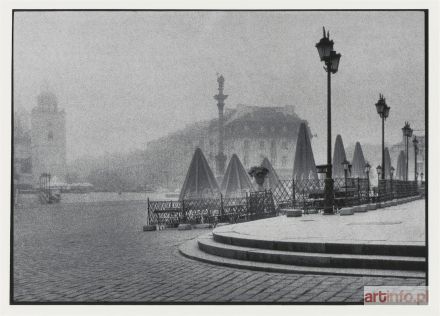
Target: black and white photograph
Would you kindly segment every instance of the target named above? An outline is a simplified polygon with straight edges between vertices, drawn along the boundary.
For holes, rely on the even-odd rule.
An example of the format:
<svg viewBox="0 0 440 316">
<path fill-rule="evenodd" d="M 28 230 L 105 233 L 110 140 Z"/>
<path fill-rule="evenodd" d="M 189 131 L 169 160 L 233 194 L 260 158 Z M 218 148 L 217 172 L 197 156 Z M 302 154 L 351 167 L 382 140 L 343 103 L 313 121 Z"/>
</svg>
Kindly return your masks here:
<svg viewBox="0 0 440 316">
<path fill-rule="evenodd" d="M 341 10 L 246 9 L 33 9 L 11 9 L 11 104 L 11 108 L 10 242 L 10 291 L 8 299 L 11 305 L 47 304 L 236 305 L 429 305 L 434 298 L 429 293 L 429 279 L 433 266 L 429 264 L 428 246 L 439 241 L 428 239 L 428 218 L 436 209 L 428 208 L 428 100 L 429 12 L 426 8 Z"/>
</svg>

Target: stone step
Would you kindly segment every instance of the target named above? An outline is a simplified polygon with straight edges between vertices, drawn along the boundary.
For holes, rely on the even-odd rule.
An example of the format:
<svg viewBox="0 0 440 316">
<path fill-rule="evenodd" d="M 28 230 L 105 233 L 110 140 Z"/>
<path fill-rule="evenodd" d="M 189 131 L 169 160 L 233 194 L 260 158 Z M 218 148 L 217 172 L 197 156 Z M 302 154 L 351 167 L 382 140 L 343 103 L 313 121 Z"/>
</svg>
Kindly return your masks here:
<svg viewBox="0 0 440 316">
<path fill-rule="evenodd" d="M 334 275 L 359 276 L 384 277 L 426 278 L 426 273 L 417 271 L 392 270 L 376 269 L 364 269 L 342 268 L 320 267 L 316 267 L 292 265 L 262 262 L 255 262 L 221 257 L 204 252 L 199 249 L 197 239 L 193 239 L 179 245 L 179 253 L 188 258 L 211 264 L 227 267 L 259 271 L 278 273 L 311 274 Z"/>
<path fill-rule="evenodd" d="M 413 257 L 426 257 L 426 246 L 418 245 L 391 244 L 353 243 L 341 243 L 305 241 L 281 241 L 257 239 L 242 236 L 238 237 L 228 232 L 219 232 L 214 230 L 212 234 L 215 241 L 220 243 L 238 246 L 262 249 L 286 251 L 306 252 L 317 253 L 366 255 L 406 256 Z"/>
<path fill-rule="evenodd" d="M 382 255 L 337 254 L 290 251 L 274 250 L 237 246 L 223 243 L 216 241 L 210 236 L 205 236 L 198 238 L 198 245 L 201 250 L 212 255 L 234 259 L 261 262 L 275 263 L 279 264 L 320 267 L 349 268 L 374 269 L 388 269 L 401 270 L 422 271 L 426 270 L 426 259 L 422 257 L 390 256 Z"/>
</svg>

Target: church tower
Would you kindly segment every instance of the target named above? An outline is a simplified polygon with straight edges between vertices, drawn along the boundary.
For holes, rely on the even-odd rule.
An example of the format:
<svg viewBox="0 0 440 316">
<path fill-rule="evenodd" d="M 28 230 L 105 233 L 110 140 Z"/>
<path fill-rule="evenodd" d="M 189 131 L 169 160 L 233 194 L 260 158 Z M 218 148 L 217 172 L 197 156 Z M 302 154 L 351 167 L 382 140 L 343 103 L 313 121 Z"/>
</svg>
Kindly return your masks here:
<svg viewBox="0 0 440 316">
<path fill-rule="evenodd" d="M 51 175 L 51 181 L 64 182 L 66 175 L 66 139 L 65 116 L 64 110 L 59 110 L 56 96 L 52 93 L 48 91 L 44 91 L 37 96 L 37 106 L 33 108 L 31 115 L 31 142 L 33 183 L 34 187 L 38 187 L 41 174 L 46 173 Z"/>
</svg>

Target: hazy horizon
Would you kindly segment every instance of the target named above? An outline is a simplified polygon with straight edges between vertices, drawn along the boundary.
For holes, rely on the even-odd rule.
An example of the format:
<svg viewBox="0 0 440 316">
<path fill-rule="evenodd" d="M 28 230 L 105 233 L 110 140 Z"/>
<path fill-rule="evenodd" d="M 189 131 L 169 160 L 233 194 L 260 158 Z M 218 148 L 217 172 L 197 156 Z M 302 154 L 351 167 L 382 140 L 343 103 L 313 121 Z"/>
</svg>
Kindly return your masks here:
<svg viewBox="0 0 440 316">
<path fill-rule="evenodd" d="M 191 123 L 217 117 L 216 101 L 212 98 L 217 92 L 216 73 L 223 73 L 225 80 L 226 108 L 235 108 L 237 104 L 268 106 L 294 105 L 299 116 L 309 121 L 312 133 L 319 136 L 312 141 L 317 163 L 324 163 L 326 146 L 326 76 L 314 45 L 322 36 L 322 25 L 327 27 L 334 42 L 336 51 L 342 54 L 339 72 L 332 76 L 332 144 L 337 134 L 341 134 L 346 148 L 358 141 L 362 144 L 381 144 L 381 123 L 374 106 L 380 93 L 384 94 L 391 111 L 386 123 L 386 143 L 400 142 L 404 121 L 409 121 L 414 129 L 425 129 L 424 18 L 423 12 L 384 12 L 16 12 L 14 16 L 14 105 L 30 111 L 36 104 L 36 97 L 45 83 L 57 95 L 59 107 L 66 111 L 67 123 L 67 155 L 69 161 L 88 155 L 95 157 L 111 152 L 125 153 L 135 149 L 145 149 L 147 142 L 176 131 Z"/>
</svg>

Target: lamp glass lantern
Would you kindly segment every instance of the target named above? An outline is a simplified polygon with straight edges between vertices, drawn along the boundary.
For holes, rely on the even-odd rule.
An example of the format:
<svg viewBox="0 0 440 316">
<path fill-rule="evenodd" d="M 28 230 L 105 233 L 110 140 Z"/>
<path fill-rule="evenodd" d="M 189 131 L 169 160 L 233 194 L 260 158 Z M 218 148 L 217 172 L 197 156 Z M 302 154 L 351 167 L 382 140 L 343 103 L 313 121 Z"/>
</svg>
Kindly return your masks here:
<svg viewBox="0 0 440 316">
<path fill-rule="evenodd" d="M 336 51 L 331 51 L 330 54 L 330 71 L 334 74 L 338 71 L 339 61 L 340 63 L 341 54 L 339 53 L 334 52 Z"/>
<path fill-rule="evenodd" d="M 349 163 L 350 165 L 349 160 L 348 162 L 345 158 L 344 160 L 341 164 L 343 165 L 345 171 L 348 171 L 349 167 Z"/>
<path fill-rule="evenodd" d="M 381 94 L 380 93 L 380 97 L 378 101 L 375 105 L 377 110 L 377 113 L 382 117 L 384 114 L 387 107 L 385 100 Z"/>
<path fill-rule="evenodd" d="M 364 170 L 366 174 L 369 174 L 370 170 L 371 167 L 369 163 L 367 162 L 365 165 Z"/>
<path fill-rule="evenodd" d="M 386 105 L 386 104 L 385 102 L 385 107 L 383 115 L 384 118 L 387 118 L 389 115 L 390 107 Z"/>
<path fill-rule="evenodd" d="M 379 164 L 376 168 L 377 173 L 380 179 L 380 175 L 382 174 L 382 168 Z"/>
<path fill-rule="evenodd" d="M 402 127 L 403 136 L 406 137 L 412 137 L 413 130 L 411 128 L 408 122 L 405 122 L 405 124 L 403 128 Z"/>
<path fill-rule="evenodd" d="M 392 179 L 395 169 L 392 165 L 390 169 L 390 175 Z"/>
<path fill-rule="evenodd" d="M 415 138 L 414 136 L 413 141 L 414 146 L 417 146 L 418 144 L 418 140 L 416 136 Z"/>
<path fill-rule="evenodd" d="M 330 59 L 331 53 L 333 50 L 333 48 L 334 42 L 327 37 L 326 38 L 325 31 L 324 29 L 324 37 L 314 46 L 317 48 L 320 58 L 321 61 L 326 61 Z"/>
</svg>

